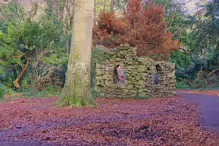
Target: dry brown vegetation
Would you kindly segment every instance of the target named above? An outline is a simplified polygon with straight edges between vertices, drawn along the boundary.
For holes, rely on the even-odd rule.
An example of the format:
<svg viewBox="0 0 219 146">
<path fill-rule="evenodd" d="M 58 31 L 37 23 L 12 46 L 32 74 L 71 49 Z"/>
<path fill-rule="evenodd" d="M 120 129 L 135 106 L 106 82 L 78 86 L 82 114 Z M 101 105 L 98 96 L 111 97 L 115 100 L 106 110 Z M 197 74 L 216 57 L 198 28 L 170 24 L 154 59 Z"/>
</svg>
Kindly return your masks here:
<svg viewBox="0 0 219 146">
<path fill-rule="evenodd" d="M 187 145 L 185 146 L 216 145 L 219 143 L 219 138 L 214 134 L 201 128 L 199 113 L 197 106 L 186 102 L 179 97 L 162 98 L 143 100 L 130 100 L 108 99 L 97 99 L 98 105 L 96 108 L 85 108 L 79 109 L 75 108 L 69 109 L 67 107 L 61 109 L 54 106 L 55 102 L 57 98 L 40 99 L 20 99 L 12 100 L 8 102 L 0 104 L 0 110 L 5 112 L 0 112 L 0 142 L 4 144 L 9 142 L 20 143 L 28 143 L 29 145 L 40 144 L 63 145 L 147 145 Z"/>
</svg>

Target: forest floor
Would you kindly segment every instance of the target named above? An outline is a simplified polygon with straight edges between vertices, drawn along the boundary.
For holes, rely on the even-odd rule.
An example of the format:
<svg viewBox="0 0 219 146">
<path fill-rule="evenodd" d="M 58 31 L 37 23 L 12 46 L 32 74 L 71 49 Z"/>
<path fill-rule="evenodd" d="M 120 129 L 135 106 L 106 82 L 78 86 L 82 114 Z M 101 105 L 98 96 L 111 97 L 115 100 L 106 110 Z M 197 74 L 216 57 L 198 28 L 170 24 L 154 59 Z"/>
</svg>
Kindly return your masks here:
<svg viewBox="0 0 219 146">
<path fill-rule="evenodd" d="M 188 93 L 192 94 L 196 94 L 209 95 L 214 95 L 219 96 L 219 90 L 191 90 L 185 91 L 187 90 L 181 90 L 180 92 Z"/>
<path fill-rule="evenodd" d="M 97 99 L 98 104 L 96 108 L 83 108 L 79 109 L 75 108 L 59 108 L 54 105 L 58 97 L 26 99 L 26 98 L 12 99 L 0 104 L 0 146 L 37 146 L 41 145 L 45 146 L 82 145 L 117 145 L 121 146 L 130 145 L 162 145 L 211 146 L 215 146 L 219 145 L 219 137 L 216 132 L 210 131 L 211 129 L 203 125 L 202 109 L 198 102 L 193 102 L 192 99 L 196 99 L 198 95 L 193 95 L 181 92 L 177 97 L 159 98 L 153 98 L 145 100 L 130 100 L 108 99 Z M 205 98 L 203 94 L 203 101 Z"/>
</svg>

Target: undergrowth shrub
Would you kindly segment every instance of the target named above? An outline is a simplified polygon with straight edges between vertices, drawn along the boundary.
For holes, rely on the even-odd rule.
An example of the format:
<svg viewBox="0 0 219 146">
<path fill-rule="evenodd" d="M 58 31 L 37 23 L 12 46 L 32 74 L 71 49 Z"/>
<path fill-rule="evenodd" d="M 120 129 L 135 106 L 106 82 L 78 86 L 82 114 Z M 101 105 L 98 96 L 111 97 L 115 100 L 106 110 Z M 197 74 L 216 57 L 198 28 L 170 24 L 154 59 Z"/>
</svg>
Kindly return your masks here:
<svg viewBox="0 0 219 146">
<path fill-rule="evenodd" d="M 190 85 L 192 89 L 200 89 L 208 87 L 206 86 L 206 84 L 207 86 L 206 81 L 205 79 L 196 79 L 190 83 L 192 84 Z"/>
<path fill-rule="evenodd" d="M 4 86 L 0 84 L 0 102 L 4 100 L 4 96 L 5 92 Z"/>
<path fill-rule="evenodd" d="M 25 97 L 31 98 L 34 97 L 47 97 L 56 96 L 60 95 L 61 91 L 61 88 L 56 86 L 48 85 L 50 86 L 45 86 L 44 85 L 43 90 L 35 92 L 36 91 L 30 88 L 26 89 L 22 91 L 22 96 Z"/>
<path fill-rule="evenodd" d="M 183 80 L 184 81 L 178 81 L 176 85 L 176 88 L 179 89 L 189 89 L 190 87 L 187 82 Z"/>
<path fill-rule="evenodd" d="M 207 78 L 206 73 L 207 72 L 201 71 L 200 70 L 197 74 L 197 78 L 196 76 L 195 80 L 192 81 L 191 84 L 192 82 L 191 87 L 195 89 L 202 88 L 206 88 L 207 87 L 207 83 L 206 76 Z"/>
</svg>

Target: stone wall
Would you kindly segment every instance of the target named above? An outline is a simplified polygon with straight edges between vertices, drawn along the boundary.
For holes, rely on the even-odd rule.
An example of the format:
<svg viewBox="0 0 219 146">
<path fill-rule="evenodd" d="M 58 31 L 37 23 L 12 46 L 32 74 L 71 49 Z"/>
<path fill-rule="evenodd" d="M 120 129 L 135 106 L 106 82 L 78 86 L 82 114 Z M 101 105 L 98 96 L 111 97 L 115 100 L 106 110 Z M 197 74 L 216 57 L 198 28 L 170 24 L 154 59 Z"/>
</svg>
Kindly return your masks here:
<svg viewBox="0 0 219 146">
<path fill-rule="evenodd" d="M 128 98 L 133 98 L 162 97 L 171 96 L 175 95 L 176 86 L 175 75 L 175 65 L 168 62 L 162 61 L 155 61 L 147 57 L 141 58 L 137 58 L 136 53 L 136 48 L 129 47 L 128 45 L 121 45 L 121 46 L 109 51 L 111 57 L 107 61 L 100 63 L 96 64 L 96 78 L 95 89 L 101 93 L 101 97 L 105 97 Z M 119 85 L 115 80 L 115 70 L 118 64 L 119 65 L 124 68 L 125 72 L 125 82 L 123 85 Z M 159 78 L 158 84 L 154 83 L 154 76 L 156 72 L 158 74 Z"/>
</svg>

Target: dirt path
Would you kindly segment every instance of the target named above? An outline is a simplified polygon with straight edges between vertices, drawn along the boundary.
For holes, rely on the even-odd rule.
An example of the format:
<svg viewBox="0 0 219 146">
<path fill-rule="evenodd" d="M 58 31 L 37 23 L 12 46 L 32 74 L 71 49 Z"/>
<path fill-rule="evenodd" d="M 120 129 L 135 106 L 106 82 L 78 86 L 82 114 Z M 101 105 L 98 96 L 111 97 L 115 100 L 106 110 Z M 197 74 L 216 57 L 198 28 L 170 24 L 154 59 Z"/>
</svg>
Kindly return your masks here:
<svg viewBox="0 0 219 146">
<path fill-rule="evenodd" d="M 80 109 L 74 108 L 70 109 L 66 108 L 57 108 L 54 104 L 57 99 L 57 97 L 41 99 L 18 99 L 0 104 L 0 146 L 41 146 L 84 145 L 119 145 L 123 146 L 130 145 L 169 145 L 204 146 L 217 145 L 219 142 L 219 137 L 215 134 L 211 132 L 203 130 L 200 126 L 200 122 L 199 111 L 196 102 L 189 102 L 193 100 L 183 93 L 183 97 L 156 98 L 145 100 L 129 100 L 107 99 L 97 99 L 98 105 L 96 108 L 84 108 Z"/>
<path fill-rule="evenodd" d="M 177 94 L 181 96 L 184 98 L 188 101 L 192 103 L 194 103 L 198 104 L 199 107 L 201 112 L 202 120 L 203 118 L 202 125 L 203 127 L 208 129 L 216 131 L 218 134 L 219 132 L 219 97 L 216 95 L 212 95 L 194 94 L 182 92 L 180 92 Z M 217 92 L 218 94 L 218 91 L 214 91 Z"/>
</svg>

